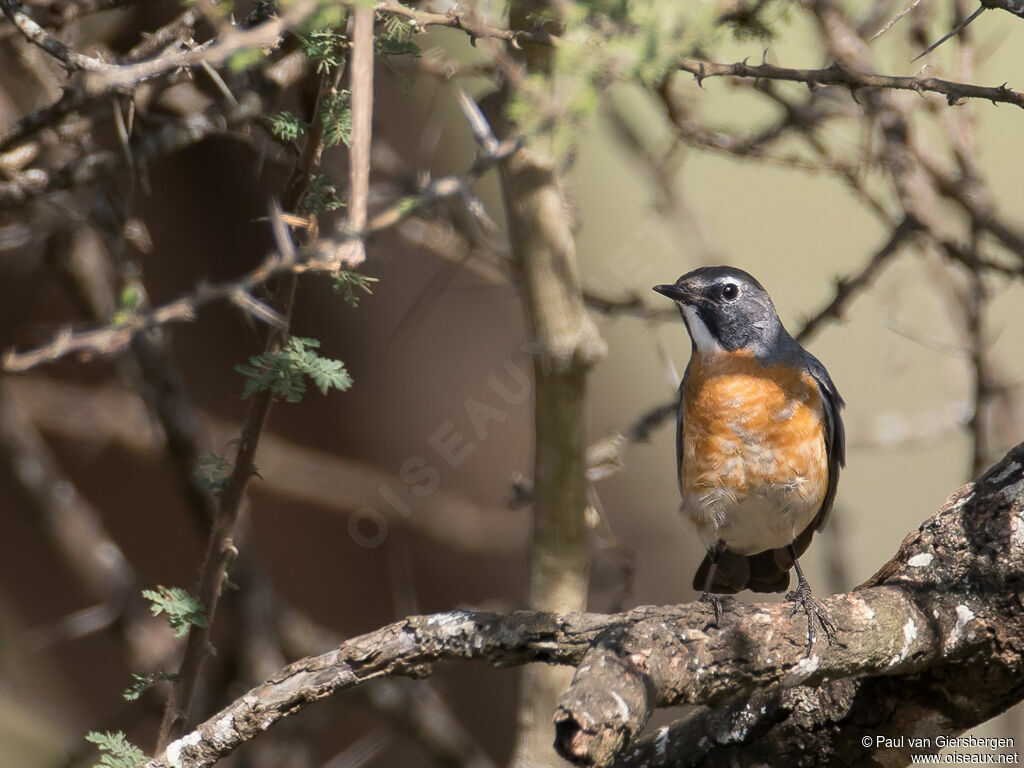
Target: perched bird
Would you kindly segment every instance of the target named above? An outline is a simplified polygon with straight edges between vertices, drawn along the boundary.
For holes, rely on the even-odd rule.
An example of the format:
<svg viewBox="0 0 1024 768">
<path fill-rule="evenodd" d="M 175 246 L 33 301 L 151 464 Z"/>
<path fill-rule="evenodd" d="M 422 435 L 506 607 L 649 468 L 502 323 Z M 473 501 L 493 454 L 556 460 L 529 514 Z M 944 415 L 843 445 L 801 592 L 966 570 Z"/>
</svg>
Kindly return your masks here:
<svg viewBox="0 0 1024 768">
<path fill-rule="evenodd" d="M 702 600 L 713 603 L 717 620 L 722 602 L 712 594 L 733 594 L 745 588 L 757 592 L 784 592 L 790 585 L 790 568 L 796 569 L 798 586 L 785 597 L 807 615 L 809 648 L 815 638 L 815 620 L 831 641 L 835 630 L 823 608 L 815 601 L 798 562 L 816 532 L 824 526 L 834 502 L 840 469 L 845 464 L 844 427 L 839 413 L 844 403 L 824 366 L 785 331 L 767 291 L 749 274 L 734 267 L 718 266 L 695 269 L 673 283 L 652 289 L 676 302 L 692 342 L 691 357 L 681 383 L 677 427 L 677 466 L 683 513 L 694 525 L 708 552 L 694 577 L 694 588 L 703 590 Z"/>
</svg>

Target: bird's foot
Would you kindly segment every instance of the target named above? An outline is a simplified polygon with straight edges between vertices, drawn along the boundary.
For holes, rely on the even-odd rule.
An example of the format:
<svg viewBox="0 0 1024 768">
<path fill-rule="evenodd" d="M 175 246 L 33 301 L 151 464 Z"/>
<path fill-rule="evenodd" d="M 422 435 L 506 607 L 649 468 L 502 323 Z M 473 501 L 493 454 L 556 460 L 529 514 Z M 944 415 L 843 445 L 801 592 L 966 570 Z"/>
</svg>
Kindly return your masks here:
<svg viewBox="0 0 1024 768">
<path fill-rule="evenodd" d="M 698 602 L 710 604 L 714 613 L 714 621 L 709 625 L 717 628 L 721 616 L 727 603 L 734 599 L 730 596 L 726 596 L 714 594 L 707 592 L 703 592 Z"/>
<path fill-rule="evenodd" d="M 795 615 L 799 610 L 806 614 L 808 638 L 807 653 L 809 657 L 816 637 L 815 623 L 819 624 L 828 644 L 836 643 L 836 628 L 823 605 L 813 598 L 810 586 L 806 581 L 801 581 L 795 590 L 786 594 L 785 599 L 794 603 L 791 615 Z"/>
</svg>

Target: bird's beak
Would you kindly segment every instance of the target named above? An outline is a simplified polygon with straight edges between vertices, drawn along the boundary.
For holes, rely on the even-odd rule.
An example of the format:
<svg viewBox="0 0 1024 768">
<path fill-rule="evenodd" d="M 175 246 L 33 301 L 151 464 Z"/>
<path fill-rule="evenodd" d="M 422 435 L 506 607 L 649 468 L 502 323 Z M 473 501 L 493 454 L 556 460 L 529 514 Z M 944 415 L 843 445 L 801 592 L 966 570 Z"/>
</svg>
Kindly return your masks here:
<svg viewBox="0 0 1024 768">
<path fill-rule="evenodd" d="M 699 295 L 687 288 L 674 284 L 654 285 L 653 290 L 673 300 L 685 303 L 693 303 Z"/>
</svg>

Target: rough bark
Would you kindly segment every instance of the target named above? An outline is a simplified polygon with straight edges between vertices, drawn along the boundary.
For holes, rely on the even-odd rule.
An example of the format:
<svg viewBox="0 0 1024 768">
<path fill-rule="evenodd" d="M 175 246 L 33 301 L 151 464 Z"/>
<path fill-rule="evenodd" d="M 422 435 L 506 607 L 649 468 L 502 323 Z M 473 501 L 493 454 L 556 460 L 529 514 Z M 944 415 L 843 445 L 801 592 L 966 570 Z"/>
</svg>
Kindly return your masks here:
<svg viewBox="0 0 1024 768">
<path fill-rule="evenodd" d="M 572 223 L 559 178 L 556 159 L 537 142 L 504 159 L 500 167 L 511 249 L 520 276 L 521 295 L 533 345 L 535 398 L 534 403 L 535 449 L 529 607 L 536 610 L 561 612 L 582 610 L 586 607 L 588 563 L 584 513 L 587 503 L 586 450 L 584 407 L 588 369 L 605 353 L 605 347 L 587 311 L 579 280 Z M 528 768 L 561 763 L 550 749 L 550 712 L 568 679 L 563 670 L 537 667 L 523 671 L 513 766 Z M 517 0 L 510 5 L 510 26 L 515 29 L 528 29 L 536 12 L 560 13 L 557 4 L 542 0 Z M 512 48 L 512 54 L 532 72 L 545 73 L 550 63 L 551 47 L 527 43 L 524 48 Z"/>
<path fill-rule="evenodd" d="M 730 605 L 715 627 L 709 607 L 701 604 L 639 608 L 619 614 L 520 612 L 507 615 L 462 611 L 409 618 L 343 643 L 330 652 L 289 665 L 168 748 L 151 766 L 193 768 L 210 765 L 285 716 L 331 694 L 385 675 L 424 676 L 436 661 L 479 659 L 501 666 L 537 661 L 580 666 L 557 711 L 557 748 L 580 764 L 683 765 L 760 764 L 890 766 L 906 764 L 911 747 L 862 746 L 863 737 L 957 734 L 1009 708 L 1024 697 L 1024 607 L 1019 593 L 1024 575 L 1024 443 L 976 482 L 957 490 L 934 516 L 906 538 L 896 555 L 860 588 L 823 601 L 839 630 L 837 644 L 817 644 L 808 656 L 804 620 L 784 604 Z M 630 746 L 653 707 L 685 703 L 713 706 Z"/>
</svg>

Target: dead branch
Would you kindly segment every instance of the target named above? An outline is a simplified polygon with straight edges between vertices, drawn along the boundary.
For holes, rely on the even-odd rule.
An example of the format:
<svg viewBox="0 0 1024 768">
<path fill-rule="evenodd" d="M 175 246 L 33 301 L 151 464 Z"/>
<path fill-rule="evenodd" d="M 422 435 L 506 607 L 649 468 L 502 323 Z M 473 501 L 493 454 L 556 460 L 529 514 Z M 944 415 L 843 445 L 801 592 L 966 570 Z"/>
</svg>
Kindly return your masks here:
<svg viewBox="0 0 1024 768">
<path fill-rule="evenodd" d="M 767 63 L 755 65 L 739 62 L 731 64 L 719 63 L 683 57 L 679 63 L 679 68 L 694 75 L 698 82 L 710 77 L 737 77 L 800 82 L 812 87 L 820 85 L 842 85 L 853 91 L 864 89 L 906 90 L 921 93 L 935 93 L 945 95 L 949 103 L 953 104 L 962 99 L 981 99 L 996 103 L 1008 103 L 1024 108 L 1024 93 L 1007 88 L 1005 84 L 996 87 L 980 86 L 950 81 L 932 77 L 879 75 L 855 71 L 837 63 L 822 69 L 799 69 L 780 67 Z"/>
<path fill-rule="evenodd" d="M 954 735 L 1006 709 L 1024 696 L 1018 682 L 1024 671 L 1024 612 L 1015 587 L 1024 577 L 1024 443 L 978 480 L 955 491 L 939 511 L 905 539 L 895 556 L 860 588 L 824 601 L 839 630 L 838 643 L 817 646 L 807 655 L 804 627 L 785 604 L 730 605 L 716 626 L 709 607 L 699 604 L 639 608 L 620 614 L 518 612 L 506 615 L 462 610 L 408 618 L 340 644 L 336 649 L 291 664 L 174 743 L 148 765 L 152 768 L 199 768 L 210 765 L 287 716 L 320 699 L 382 676 L 426 676 L 435 661 L 476 659 L 503 665 L 539 661 L 580 666 L 556 713 L 557 745 L 564 755 L 584 764 L 606 765 L 624 750 L 655 707 L 687 703 L 714 705 L 728 715 L 754 695 L 799 696 L 815 704 L 802 732 L 774 723 L 733 735 L 732 742 L 710 740 L 710 746 L 741 755 L 804 754 L 803 766 L 825 754 L 845 765 L 907 762 L 906 750 L 859 746 L 863 735 Z M 652 764 L 690 764 L 682 751 L 667 754 L 668 732 L 657 736 L 661 759 Z M 651 742 L 644 741 L 631 754 L 650 756 Z"/>
</svg>

